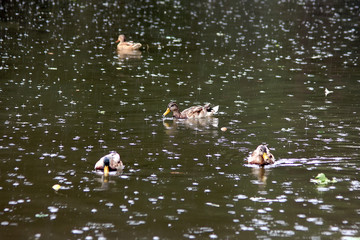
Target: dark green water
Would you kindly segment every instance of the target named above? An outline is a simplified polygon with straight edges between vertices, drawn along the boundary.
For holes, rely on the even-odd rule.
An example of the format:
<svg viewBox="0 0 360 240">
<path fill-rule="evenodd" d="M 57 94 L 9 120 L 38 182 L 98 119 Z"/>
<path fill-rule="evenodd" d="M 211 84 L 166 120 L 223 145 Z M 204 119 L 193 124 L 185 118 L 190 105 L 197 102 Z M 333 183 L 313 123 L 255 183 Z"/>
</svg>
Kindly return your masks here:
<svg viewBox="0 0 360 240">
<path fill-rule="evenodd" d="M 224 1 L 17 1 L 2 1 L 0 11 L 0 49 L 1 57 L 0 80 L 0 120 L 1 124 L 0 147 L 0 239 L 255 239 L 347 239 L 360 237 L 359 165 L 360 109 L 359 27 L 360 21 L 359 5 L 355 1 Z M 198 122 L 163 120 L 162 115 L 170 101 L 177 101 L 181 109 L 197 104 L 211 103 L 220 106 L 220 113 L 211 120 Z M 108 183 L 91 171 L 96 161 L 111 150 L 119 151 L 126 167 L 120 176 L 110 176 Z M 261 143 L 267 143 L 278 162 L 272 167 L 254 168 L 245 164 L 246 157 Z M 115 41 L 120 33 L 146 46 L 139 56 L 117 56 Z M 320 187 L 309 181 L 321 172 L 338 182 Z M 57 192 L 52 189 L 55 183 L 63 187 Z M 325 88 L 333 92 L 325 96 Z"/>
</svg>

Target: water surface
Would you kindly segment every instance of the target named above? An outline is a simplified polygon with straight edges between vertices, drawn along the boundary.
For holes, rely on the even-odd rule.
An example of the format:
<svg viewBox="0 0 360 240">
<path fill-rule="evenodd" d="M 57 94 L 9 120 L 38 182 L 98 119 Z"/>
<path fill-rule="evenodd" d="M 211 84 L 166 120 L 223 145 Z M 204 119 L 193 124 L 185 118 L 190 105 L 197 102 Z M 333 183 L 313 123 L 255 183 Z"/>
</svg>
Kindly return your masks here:
<svg viewBox="0 0 360 240">
<path fill-rule="evenodd" d="M 224 1 L 187 2 L 177 1 L 130 1 L 122 3 L 115 1 L 95 1 L 5 2 L 1 4 L 1 36 L 0 119 L 2 124 L 0 142 L 1 184 L 0 227 L 2 238 L 42 239 L 98 239 L 189 239 L 264 238 L 268 239 L 291 238 L 342 238 L 359 237 L 360 215 L 359 192 L 359 92 L 359 6 L 353 1 Z M 191 122 L 161 118 L 169 101 L 177 101 L 181 109 L 197 104 L 211 103 L 220 106 L 220 113 L 211 120 Z M 125 165 L 123 173 L 105 180 L 92 171 L 97 160 L 112 150 L 118 151 Z M 247 165 L 245 159 L 261 142 L 268 145 L 278 161 L 274 166 L 260 168 Z M 120 33 L 144 45 L 143 52 L 131 56 L 117 55 L 115 41 Z M 337 183 L 318 187 L 309 181 L 321 172 L 337 179 Z M 55 183 L 63 187 L 57 192 L 52 189 Z M 333 92 L 325 95 L 325 88 Z"/>
</svg>

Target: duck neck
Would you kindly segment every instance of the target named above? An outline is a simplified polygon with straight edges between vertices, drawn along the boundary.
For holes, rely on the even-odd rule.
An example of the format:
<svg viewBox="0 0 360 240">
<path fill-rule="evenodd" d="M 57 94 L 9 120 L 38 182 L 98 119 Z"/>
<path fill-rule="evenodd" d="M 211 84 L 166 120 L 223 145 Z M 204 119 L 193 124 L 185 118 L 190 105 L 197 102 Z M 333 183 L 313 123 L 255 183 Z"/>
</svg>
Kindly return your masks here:
<svg viewBox="0 0 360 240">
<path fill-rule="evenodd" d="M 181 118 L 181 115 L 179 111 L 178 110 L 174 110 L 173 112 L 173 116 L 176 118 Z"/>
<path fill-rule="evenodd" d="M 267 164 L 265 160 L 261 155 L 260 157 L 260 165 L 263 166 Z"/>
</svg>

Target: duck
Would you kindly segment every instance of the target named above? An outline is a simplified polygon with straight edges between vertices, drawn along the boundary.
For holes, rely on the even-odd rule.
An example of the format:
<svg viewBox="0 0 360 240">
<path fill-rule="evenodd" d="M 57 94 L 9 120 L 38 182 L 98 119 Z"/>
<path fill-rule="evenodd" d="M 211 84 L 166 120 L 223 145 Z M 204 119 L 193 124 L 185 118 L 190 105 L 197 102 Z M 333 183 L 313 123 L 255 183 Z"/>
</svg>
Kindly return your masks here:
<svg viewBox="0 0 360 240">
<path fill-rule="evenodd" d="M 94 169 L 97 171 L 103 171 L 104 176 L 108 176 L 109 174 L 109 172 L 113 172 L 122 170 L 124 167 L 124 166 L 120 158 L 120 156 L 117 152 L 113 151 L 110 152 L 110 153 L 100 158 L 95 165 Z"/>
<path fill-rule="evenodd" d="M 126 42 L 125 39 L 125 35 L 122 34 L 118 36 L 118 40 L 116 41 L 117 45 L 117 50 L 120 51 L 124 51 L 139 50 L 142 46 L 142 44 L 140 43 L 135 43 L 131 41 L 130 42 Z"/>
<path fill-rule="evenodd" d="M 202 118 L 209 117 L 218 112 L 220 106 L 210 107 L 210 103 L 203 106 L 193 106 L 186 109 L 180 112 L 180 111 L 176 102 L 170 102 L 167 107 L 167 110 L 163 113 L 163 117 L 165 117 L 168 113 L 173 112 L 173 117 L 179 119 L 187 119 Z"/>
<path fill-rule="evenodd" d="M 249 164 L 256 164 L 262 166 L 272 164 L 276 163 L 275 162 L 275 157 L 270 152 L 269 148 L 265 145 L 259 145 L 253 153 L 249 156 L 248 161 Z"/>
</svg>

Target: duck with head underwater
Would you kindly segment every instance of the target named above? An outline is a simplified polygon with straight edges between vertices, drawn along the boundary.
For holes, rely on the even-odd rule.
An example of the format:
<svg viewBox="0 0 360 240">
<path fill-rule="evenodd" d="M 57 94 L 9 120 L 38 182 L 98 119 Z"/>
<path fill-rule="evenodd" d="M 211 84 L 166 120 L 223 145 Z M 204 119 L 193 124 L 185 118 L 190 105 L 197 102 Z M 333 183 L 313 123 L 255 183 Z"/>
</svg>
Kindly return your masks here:
<svg viewBox="0 0 360 240">
<path fill-rule="evenodd" d="M 210 103 L 203 106 L 193 106 L 186 109 L 180 112 L 180 111 L 176 102 L 170 102 L 167 107 L 167 110 L 164 112 L 163 117 L 165 117 L 168 113 L 173 112 L 173 117 L 179 119 L 187 119 L 200 118 L 209 117 L 218 112 L 220 106 L 210 107 Z"/>
<path fill-rule="evenodd" d="M 259 145 L 253 153 L 249 156 L 248 161 L 249 164 L 256 164 L 262 166 L 271 164 L 275 163 L 275 159 L 273 155 L 272 153 L 271 155 L 269 148 L 265 145 Z"/>
<path fill-rule="evenodd" d="M 104 176 L 108 176 L 110 172 L 116 172 L 121 171 L 124 167 L 124 166 L 120 158 L 120 156 L 117 152 L 113 151 L 99 159 L 95 165 L 94 169 L 98 172 L 103 172 Z"/>
</svg>

